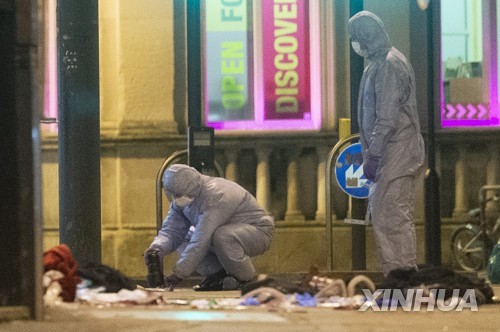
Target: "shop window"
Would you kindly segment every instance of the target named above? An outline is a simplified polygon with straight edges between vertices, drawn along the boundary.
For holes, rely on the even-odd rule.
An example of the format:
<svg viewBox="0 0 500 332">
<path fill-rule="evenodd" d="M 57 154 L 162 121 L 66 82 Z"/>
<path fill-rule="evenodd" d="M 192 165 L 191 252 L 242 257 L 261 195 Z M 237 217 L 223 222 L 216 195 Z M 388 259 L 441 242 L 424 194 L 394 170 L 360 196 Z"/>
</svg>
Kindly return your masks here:
<svg viewBox="0 0 500 332">
<path fill-rule="evenodd" d="M 52 132 L 57 132 L 57 126 L 56 122 L 58 112 L 57 87 L 57 43 L 56 14 L 56 0 L 44 0 L 43 17 L 43 34 L 44 46 L 39 48 L 43 51 L 42 57 L 44 65 L 43 72 L 43 88 L 42 101 L 43 105 L 41 117 L 42 123 L 45 124 L 44 130 Z"/>
<path fill-rule="evenodd" d="M 284 130 L 319 130 L 321 126 L 321 79 L 320 56 L 320 0 L 233 0 L 217 1 L 203 0 L 202 5 L 203 21 L 204 87 L 204 124 L 216 129 L 228 131 L 235 130 L 267 131 Z M 43 110 L 42 119 L 57 119 L 57 63 L 56 0 L 46 0 L 44 4 L 44 27 L 45 51 Z M 57 131 L 57 124 L 46 126 L 52 131 Z"/>
<path fill-rule="evenodd" d="M 318 130 L 321 126 L 321 105 L 319 55 L 319 1 L 311 0 L 231 0 L 214 2 L 205 0 L 203 7 L 204 19 L 204 64 L 205 124 L 219 130 L 272 130 Z"/>
<path fill-rule="evenodd" d="M 498 125 L 498 96 L 496 47 L 497 47 L 496 39 L 492 44 L 492 32 L 496 37 L 496 26 L 492 25 L 489 17 L 483 17 L 484 13 L 490 16 L 490 11 L 484 9 L 489 6 L 490 1 L 466 0 L 441 0 L 442 44 L 442 96 L 441 123 L 442 127 L 462 127 Z"/>
</svg>

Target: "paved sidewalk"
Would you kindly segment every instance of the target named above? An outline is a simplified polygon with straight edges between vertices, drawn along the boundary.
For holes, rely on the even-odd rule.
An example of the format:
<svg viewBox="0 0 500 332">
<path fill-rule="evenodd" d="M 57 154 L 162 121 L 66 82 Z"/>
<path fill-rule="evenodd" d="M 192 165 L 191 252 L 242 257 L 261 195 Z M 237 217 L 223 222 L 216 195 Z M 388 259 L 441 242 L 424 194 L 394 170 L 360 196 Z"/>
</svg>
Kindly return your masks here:
<svg viewBox="0 0 500 332">
<path fill-rule="evenodd" d="M 484 305 L 479 307 L 479 311 L 445 312 L 436 311 L 428 312 L 424 309 L 419 312 L 405 312 L 401 310 L 393 312 L 382 312 L 330 309 L 332 308 L 295 308 L 288 310 L 276 308 L 246 307 L 230 310 L 206 310 L 194 309 L 187 303 L 197 299 L 220 299 L 237 298 L 241 295 L 238 291 L 216 292 L 195 292 L 187 288 L 161 294 L 168 304 L 154 305 L 131 305 L 91 306 L 87 304 L 70 303 L 46 308 L 45 321 L 34 321 L 22 320 L 0 323 L 0 331 L 73 332 L 82 331 L 201 331 L 277 331 L 281 332 L 296 331 L 447 331 L 500 331 L 500 304 Z M 495 294 L 500 294 L 500 286 L 495 286 Z"/>
</svg>

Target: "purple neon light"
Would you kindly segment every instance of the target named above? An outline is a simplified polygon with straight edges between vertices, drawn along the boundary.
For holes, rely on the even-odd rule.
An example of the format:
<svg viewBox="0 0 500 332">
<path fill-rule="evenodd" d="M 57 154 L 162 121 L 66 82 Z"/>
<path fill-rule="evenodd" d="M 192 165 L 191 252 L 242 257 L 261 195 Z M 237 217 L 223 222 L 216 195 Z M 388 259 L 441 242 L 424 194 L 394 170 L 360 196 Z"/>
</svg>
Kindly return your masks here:
<svg viewBox="0 0 500 332">
<path fill-rule="evenodd" d="M 480 104 L 475 105 L 470 103 L 466 105 L 458 104 L 447 104 L 444 111 L 443 116 L 444 119 L 450 119 L 459 120 L 466 119 L 485 120 L 490 118 L 490 113 L 488 105 Z"/>
<path fill-rule="evenodd" d="M 493 119 L 483 120 L 467 120 L 469 119 L 461 120 L 442 120 L 440 124 L 444 127 L 465 127 L 494 126 L 498 126 L 499 124 L 498 119 L 495 119 L 491 118 Z"/>
<path fill-rule="evenodd" d="M 498 87 L 498 60 L 496 36 L 496 30 L 494 34 L 490 34 L 490 38 L 494 38 L 493 42 L 490 41 L 488 52 L 490 60 L 489 63 L 489 104 L 469 104 L 465 105 L 457 104 L 445 104 L 444 95 L 444 84 L 442 74 L 441 77 L 441 84 L 440 88 L 441 96 L 441 127 L 478 127 L 499 126 Z M 442 44 L 439 46 L 442 48 Z"/>
<path fill-rule="evenodd" d="M 277 130 L 303 130 L 320 129 L 321 122 L 317 121 L 295 120 L 266 120 L 264 121 L 231 121 L 211 122 L 207 122 L 207 124 L 215 129 L 222 130 L 268 130 L 272 131 Z M 258 107 L 256 106 L 256 117 L 257 115 L 257 109 L 263 109 L 263 106 Z"/>
<path fill-rule="evenodd" d="M 498 117 L 493 117 L 490 105 L 480 104 L 469 104 L 465 105 L 459 104 L 446 104 L 441 113 L 441 125 L 444 127 L 459 127 L 482 126 L 495 126 L 499 124 Z"/>
<path fill-rule="evenodd" d="M 46 40 L 46 55 L 44 84 L 43 113 L 44 118 L 58 118 L 57 73 L 57 43 L 56 38 L 57 34 L 56 23 L 56 1 L 54 0 L 47 1 L 45 14 L 46 20 L 46 29 L 44 32 Z M 57 124 L 46 124 L 44 129 L 50 132 L 57 132 L 58 130 Z"/>
<path fill-rule="evenodd" d="M 478 127 L 499 126 L 498 93 L 498 65 L 496 47 L 490 49 L 489 76 L 489 103 L 485 105 L 481 103 L 477 104 L 469 104 L 465 105 L 459 104 L 445 104 L 444 99 L 444 88 L 443 79 L 441 83 L 441 127 Z"/>
<path fill-rule="evenodd" d="M 465 105 L 459 104 L 446 104 L 441 110 L 441 127 L 466 127 L 475 126 L 473 127 L 482 126 L 499 126 L 498 109 L 498 103 L 492 104 L 469 104 Z M 496 93 L 491 91 L 496 89 L 490 89 L 490 93 Z M 494 95 L 491 100 L 497 97 Z"/>
<path fill-rule="evenodd" d="M 309 33 L 310 39 L 309 52 L 311 60 L 310 65 L 310 112 L 304 113 L 302 119 L 281 119 L 265 120 L 265 99 L 264 88 L 262 83 L 264 76 L 262 70 L 262 61 L 259 67 L 255 67 L 254 96 L 254 120 L 250 120 L 208 121 L 208 115 L 209 109 L 208 100 L 205 100 L 205 105 L 206 125 L 212 127 L 217 130 L 236 131 L 240 130 L 263 131 L 312 130 L 319 130 L 321 127 L 322 114 L 321 113 L 321 64 L 319 60 L 320 50 L 320 44 L 317 36 L 319 36 L 319 23 L 315 20 L 310 20 Z M 310 7 L 311 12 L 318 16 L 319 10 L 315 1 L 310 2 L 306 1 Z M 262 57 L 262 50 L 259 45 L 255 45 L 254 50 L 256 51 L 255 58 Z M 260 62 L 256 60 L 256 65 Z M 261 54 L 256 54 L 260 51 Z"/>
<path fill-rule="evenodd" d="M 491 61 L 490 68 L 490 87 L 489 85 L 490 91 L 489 90 L 490 97 L 490 118 L 492 122 L 491 125 L 498 125 L 499 114 L 498 113 L 498 67 L 497 54 L 496 49 L 491 55 L 495 57 L 495 61 Z"/>
</svg>

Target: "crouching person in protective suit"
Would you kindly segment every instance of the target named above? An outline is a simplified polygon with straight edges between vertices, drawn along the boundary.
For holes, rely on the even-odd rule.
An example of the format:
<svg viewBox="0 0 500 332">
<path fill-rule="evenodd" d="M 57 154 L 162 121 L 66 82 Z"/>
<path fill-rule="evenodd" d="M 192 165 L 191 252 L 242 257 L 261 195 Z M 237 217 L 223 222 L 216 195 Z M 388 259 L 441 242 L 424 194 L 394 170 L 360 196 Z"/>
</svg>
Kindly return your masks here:
<svg viewBox="0 0 500 332">
<path fill-rule="evenodd" d="M 166 195 L 171 203 L 169 211 L 158 234 L 145 253 L 146 263 L 150 254 L 157 254 L 162 262 L 164 256 L 177 250 L 181 254 L 170 276 L 165 277 L 165 286 L 172 290 L 184 279 L 196 272 L 205 277 L 200 284 L 193 287 L 197 291 L 236 290 L 254 277 L 255 271 L 251 258 L 267 251 L 270 247 L 274 231 L 274 223 L 272 219 L 249 192 L 234 182 L 222 178 L 203 175 L 193 168 L 186 165 L 176 164 L 166 170 L 163 177 L 163 182 Z"/>
</svg>

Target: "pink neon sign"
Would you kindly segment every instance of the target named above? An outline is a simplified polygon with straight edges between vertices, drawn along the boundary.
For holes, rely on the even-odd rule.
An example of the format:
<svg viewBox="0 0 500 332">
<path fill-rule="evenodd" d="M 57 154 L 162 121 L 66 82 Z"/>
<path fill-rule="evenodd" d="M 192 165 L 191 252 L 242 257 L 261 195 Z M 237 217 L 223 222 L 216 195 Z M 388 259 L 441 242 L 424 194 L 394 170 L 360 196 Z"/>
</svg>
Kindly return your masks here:
<svg viewBox="0 0 500 332">
<path fill-rule="evenodd" d="M 319 17 L 319 2 L 304 0 L 262 0 L 258 9 L 261 13 L 262 21 L 251 23 L 255 26 L 252 31 L 244 31 L 254 43 L 246 49 L 250 53 L 245 57 L 248 61 L 248 84 L 244 84 L 245 80 L 236 81 L 241 93 L 245 93 L 241 88 L 248 89 L 246 108 L 246 114 L 253 114 L 252 118 L 239 115 L 233 110 L 223 112 L 219 111 L 224 104 L 218 95 L 206 93 L 205 124 L 218 130 L 231 131 L 246 131 L 317 130 L 321 128 L 321 78 L 319 37 L 319 20 L 310 19 L 310 17 Z M 215 40 L 227 40 L 230 36 L 235 37 L 241 30 L 235 32 L 235 25 L 230 25 L 231 31 L 222 29 L 217 17 L 219 10 L 206 15 L 207 53 L 219 44 Z M 215 61 L 213 66 L 207 60 L 205 71 L 210 78 L 206 81 L 206 92 L 215 91 L 211 78 L 221 76 L 215 72 L 221 69 L 217 62 L 229 61 L 222 57 L 221 61 Z M 239 13 L 232 7 L 233 13 Z M 219 52 L 224 55 L 230 52 Z M 235 55 L 230 60 L 235 61 Z"/>
<path fill-rule="evenodd" d="M 310 118 L 310 76 L 309 39 L 309 23 L 308 0 L 281 1 L 263 0 L 262 5 L 263 18 L 262 23 L 264 33 L 262 41 L 263 47 L 263 75 L 265 110 L 265 119 L 299 119 Z"/>
</svg>

